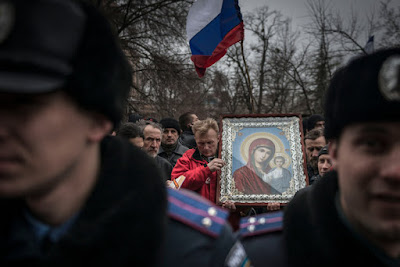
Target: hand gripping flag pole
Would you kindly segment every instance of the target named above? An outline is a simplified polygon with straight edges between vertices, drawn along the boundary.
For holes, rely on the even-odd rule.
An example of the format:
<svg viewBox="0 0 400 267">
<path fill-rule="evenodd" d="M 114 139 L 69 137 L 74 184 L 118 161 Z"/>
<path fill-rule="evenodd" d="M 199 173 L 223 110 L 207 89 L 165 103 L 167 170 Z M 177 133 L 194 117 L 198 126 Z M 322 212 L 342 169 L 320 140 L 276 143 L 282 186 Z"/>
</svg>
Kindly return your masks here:
<svg viewBox="0 0 400 267">
<path fill-rule="evenodd" d="M 238 3 L 238 0 L 197 0 L 190 9 L 187 18 L 186 30 L 192 54 L 191 59 L 194 63 L 197 72 L 199 77 L 203 77 L 207 68 L 211 66 L 226 54 L 228 48 L 234 44 L 244 39 L 244 30 L 242 17 Z"/>
</svg>

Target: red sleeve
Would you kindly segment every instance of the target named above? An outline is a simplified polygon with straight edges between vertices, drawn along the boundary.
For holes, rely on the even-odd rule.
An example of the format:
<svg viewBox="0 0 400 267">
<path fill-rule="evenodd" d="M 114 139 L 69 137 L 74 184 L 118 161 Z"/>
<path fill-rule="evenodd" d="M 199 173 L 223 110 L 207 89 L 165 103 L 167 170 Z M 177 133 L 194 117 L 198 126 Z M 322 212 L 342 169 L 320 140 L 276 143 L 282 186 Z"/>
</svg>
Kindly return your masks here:
<svg viewBox="0 0 400 267">
<path fill-rule="evenodd" d="M 204 184 L 206 180 L 211 174 L 209 167 L 199 163 L 191 160 L 191 155 L 194 153 L 186 153 L 180 158 L 179 158 L 175 166 L 172 171 L 171 175 L 171 179 L 175 179 L 182 175 L 186 177 L 181 187 L 182 188 L 186 188 L 195 191 L 199 190 Z"/>
</svg>

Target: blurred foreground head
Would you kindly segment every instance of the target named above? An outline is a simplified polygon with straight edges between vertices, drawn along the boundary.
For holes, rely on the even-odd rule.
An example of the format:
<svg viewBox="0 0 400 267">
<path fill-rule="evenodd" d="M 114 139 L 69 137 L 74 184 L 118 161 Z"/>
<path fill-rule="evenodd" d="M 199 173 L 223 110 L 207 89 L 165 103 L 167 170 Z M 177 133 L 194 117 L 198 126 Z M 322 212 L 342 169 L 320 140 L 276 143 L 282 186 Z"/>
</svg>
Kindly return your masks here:
<svg viewBox="0 0 400 267">
<path fill-rule="evenodd" d="M 104 115 L 116 125 L 121 119 L 124 108 L 124 104 L 130 89 L 131 79 L 130 65 L 127 61 L 116 37 L 106 18 L 94 8 L 84 3 L 71 0 L 12 0 L 0 2 L 0 92 L 32 94 L 48 93 L 53 91 L 62 90 L 76 102 L 78 106 L 85 110 L 96 112 Z"/>
<path fill-rule="evenodd" d="M 332 80 L 328 90 L 325 106 L 325 135 L 327 140 L 339 138 L 344 128 L 351 124 L 369 122 L 387 122 L 400 120 L 400 48 L 393 48 L 378 51 L 372 54 L 354 59 L 349 64 L 337 71 Z"/>
</svg>

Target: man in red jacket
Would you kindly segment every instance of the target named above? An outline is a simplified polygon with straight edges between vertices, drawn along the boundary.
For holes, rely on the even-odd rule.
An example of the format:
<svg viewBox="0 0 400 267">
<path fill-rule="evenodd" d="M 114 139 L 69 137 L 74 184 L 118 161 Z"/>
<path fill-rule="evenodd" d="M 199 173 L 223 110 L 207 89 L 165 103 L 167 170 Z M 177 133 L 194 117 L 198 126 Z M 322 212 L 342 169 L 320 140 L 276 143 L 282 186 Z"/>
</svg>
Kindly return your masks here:
<svg viewBox="0 0 400 267">
<path fill-rule="evenodd" d="M 216 187 L 218 174 L 225 163 L 222 159 L 216 158 L 216 156 L 218 145 L 218 138 L 219 128 L 217 123 L 214 119 L 208 118 L 207 119 L 195 122 L 192 128 L 194 133 L 197 148 L 190 149 L 184 153 L 182 157 L 177 162 L 171 174 L 172 179 L 175 179 L 183 175 L 185 179 L 181 187 L 189 189 L 198 193 L 204 197 L 215 203 L 216 201 Z"/>
</svg>

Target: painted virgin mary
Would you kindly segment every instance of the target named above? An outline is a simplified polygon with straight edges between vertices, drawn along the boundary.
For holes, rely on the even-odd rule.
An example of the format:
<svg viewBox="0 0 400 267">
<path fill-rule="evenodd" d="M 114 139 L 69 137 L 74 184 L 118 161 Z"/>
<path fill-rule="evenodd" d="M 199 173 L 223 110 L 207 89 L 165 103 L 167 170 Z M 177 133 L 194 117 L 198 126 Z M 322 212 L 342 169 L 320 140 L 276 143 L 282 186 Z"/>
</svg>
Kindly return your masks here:
<svg viewBox="0 0 400 267">
<path fill-rule="evenodd" d="M 262 177 L 265 177 L 267 173 L 271 170 L 270 164 L 269 164 L 275 153 L 275 147 L 274 143 L 270 140 L 266 138 L 258 138 L 251 143 L 249 147 L 248 160 L 246 165 L 238 169 L 234 172 L 233 176 L 237 190 L 245 194 L 280 194 L 276 190 L 272 188 L 269 184 L 263 181 Z"/>
</svg>

